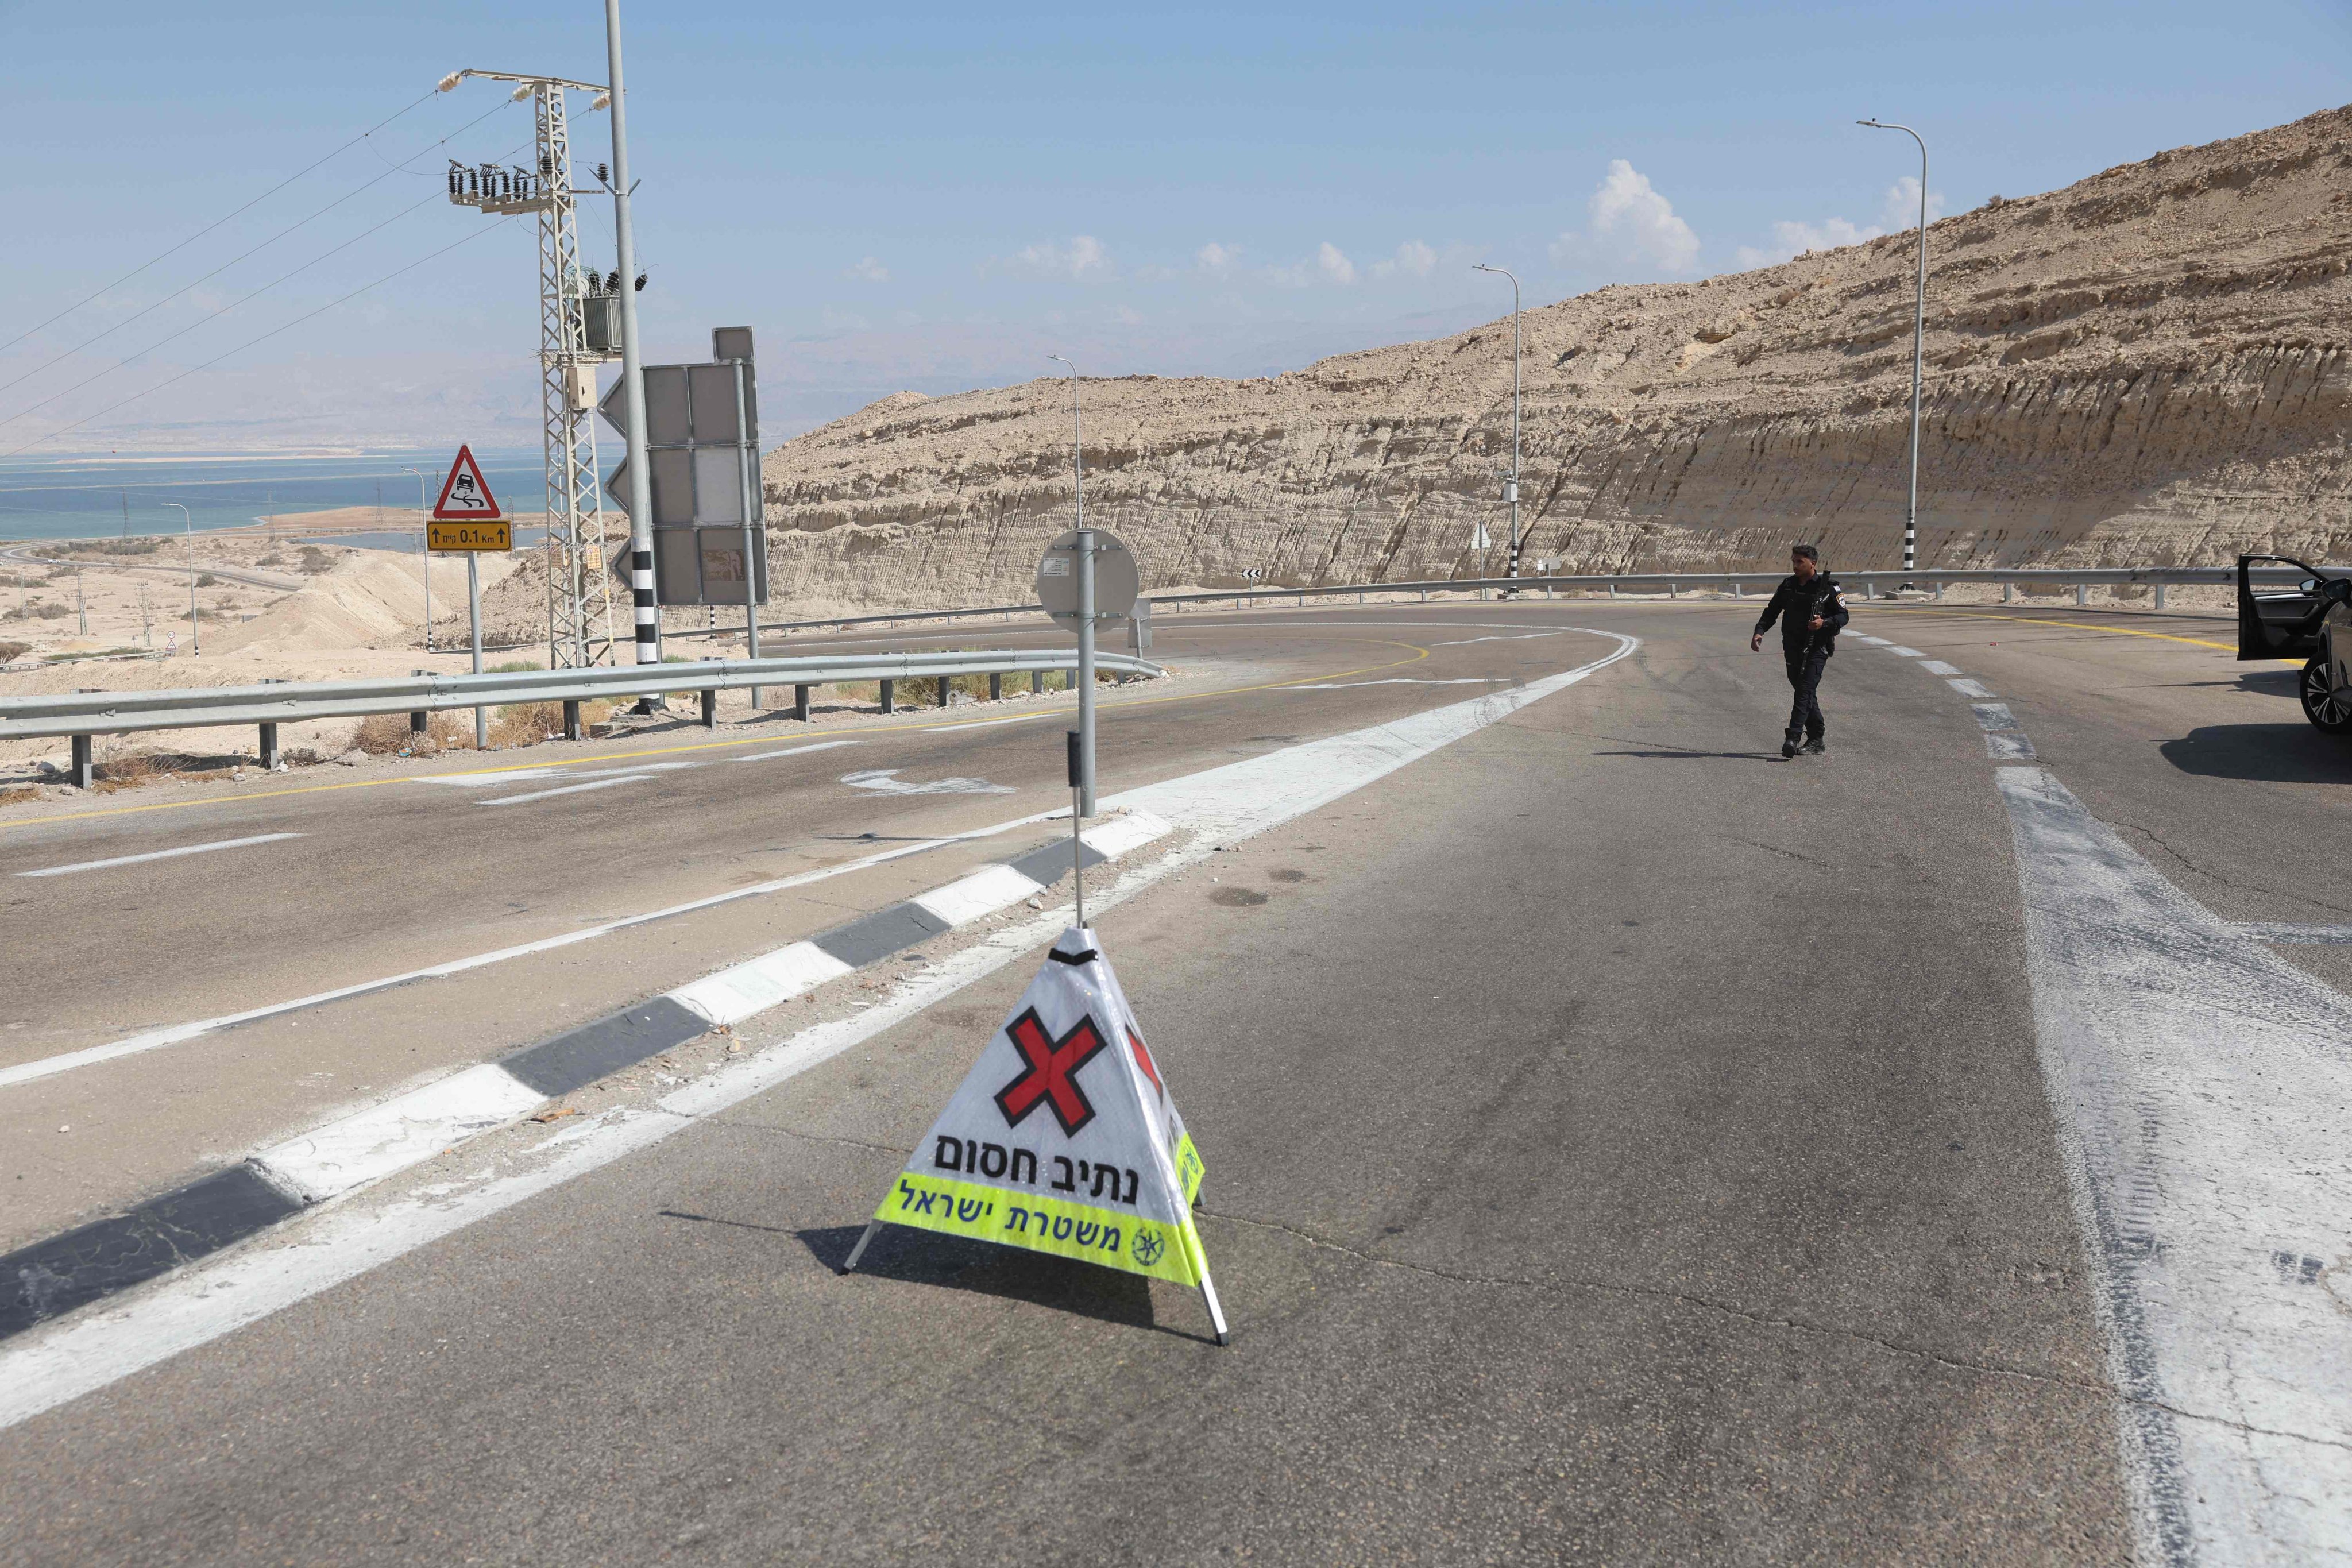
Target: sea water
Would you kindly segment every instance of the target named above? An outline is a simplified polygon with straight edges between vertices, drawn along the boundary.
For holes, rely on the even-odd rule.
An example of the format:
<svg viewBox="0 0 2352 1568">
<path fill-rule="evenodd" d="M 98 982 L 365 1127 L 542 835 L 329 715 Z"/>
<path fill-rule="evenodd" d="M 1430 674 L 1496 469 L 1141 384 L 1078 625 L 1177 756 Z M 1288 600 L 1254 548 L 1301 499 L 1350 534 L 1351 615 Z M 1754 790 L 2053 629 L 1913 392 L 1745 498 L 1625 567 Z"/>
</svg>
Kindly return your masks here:
<svg viewBox="0 0 2352 1568">
<path fill-rule="evenodd" d="M 178 533 L 190 524 L 197 531 L 250 526 L 262 518 L 377 505 L 415 516 L 419 507 L 419 479 L 406 468 L 425 470 L 425 505 L 431 506 L 455 458 L 454 450 L 325 449 L 303 454 L 100 454 L 0 460 L 0 540 L 15 541 Z M 484 448 L 474 453 L 493 495 L 509 515 L 543 511 L 546 497 L 541 452 Z"/>
</svg>

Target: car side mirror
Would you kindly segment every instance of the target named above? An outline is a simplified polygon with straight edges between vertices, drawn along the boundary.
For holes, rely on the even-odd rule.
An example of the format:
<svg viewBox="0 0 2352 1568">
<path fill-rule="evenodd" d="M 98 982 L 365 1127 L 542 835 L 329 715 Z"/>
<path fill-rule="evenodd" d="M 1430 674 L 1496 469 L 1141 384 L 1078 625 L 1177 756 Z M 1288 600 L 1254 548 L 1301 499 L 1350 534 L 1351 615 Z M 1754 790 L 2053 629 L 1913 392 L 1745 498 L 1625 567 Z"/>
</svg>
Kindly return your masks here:
<svg viewBox="0 0 2352 1568">
<path fill-rule="evenodd" d="M 2321 596 L 2330 602 L 2340 605 L 2352 603 L 2352 579 L 2331 579 L 2320 584 Z"/>
</svg>

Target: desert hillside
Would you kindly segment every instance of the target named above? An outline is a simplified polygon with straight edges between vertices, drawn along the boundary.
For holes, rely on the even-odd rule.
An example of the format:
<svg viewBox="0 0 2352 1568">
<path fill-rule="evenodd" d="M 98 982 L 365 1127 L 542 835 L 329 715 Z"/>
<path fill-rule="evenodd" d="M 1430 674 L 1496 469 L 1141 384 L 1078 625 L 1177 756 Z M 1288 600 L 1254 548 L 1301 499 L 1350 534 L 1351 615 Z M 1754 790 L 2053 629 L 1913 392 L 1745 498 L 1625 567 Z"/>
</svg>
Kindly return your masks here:
<svg viewBox="0 0 2352 1568">
<path fill-rule="evenodd" d="M 1931 226 L 1920 557 L 1945 564 L 2221 562 L 2246 545 L 2352 560 L 2345 428 L 2352 391 L 2345 348 L 2352 329 L 2352 108 L 2224 142 L 2161 153 L 2039 196 L 1994 202 Z M 1795 538 L 1820 539 L 1846 567 L 1899 564 L 1911 353 L 1913 240 L 1907 233 L 1698 283 L 1613 287 L 1527 311 L 1523 508 L 1529 552 L 1574 571 L 1770 564 Z M 1475 575 L 1474 523 L 1503 529 L 1499 472 L 1509 461 L 1510 332 L 1508 318 L 1455 337 L 1336 357 L 1280 377 L 1245 381 L 1138 377 L 1086 382 L 1087 513 L 1134 545 L 1150 585 L 1234 582 L 1251 568 L 1285 582 Z M 1024 592 L 1041 547 L 1072 514 L 1065 384 L 1043 382 L 930 399 L 902 393 L 778 447 L 763 467 L 779 587 L 785 594 L 900 604 L 980 601 Z"/>
</svg>

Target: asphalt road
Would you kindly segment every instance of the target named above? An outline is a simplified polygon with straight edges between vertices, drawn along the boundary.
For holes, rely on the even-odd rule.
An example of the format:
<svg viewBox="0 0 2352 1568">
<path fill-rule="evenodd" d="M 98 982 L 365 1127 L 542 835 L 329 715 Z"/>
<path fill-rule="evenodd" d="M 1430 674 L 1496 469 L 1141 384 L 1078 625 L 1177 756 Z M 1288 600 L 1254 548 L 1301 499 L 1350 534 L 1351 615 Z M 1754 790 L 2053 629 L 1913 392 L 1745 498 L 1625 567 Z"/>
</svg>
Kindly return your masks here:
<svg viewBox="0 0 2352 1568">
<path fill-rule="evenodd" d="M 1364 682 L 1525 680 L 1597 658 L 1596 628 L 1640 637 L 1634 656 L 1305 816 L 1202 860 L 1096 921 L 1208 1163 L 1201 1227 L 1236 1339 L 1215 1347 L 1196 1295 L 1074 1263 L 890 1228 L 852 1277 L 835 1273 L 877 1200 L 1034 967 L 1015 963 L 741 1104 L 0 1434 L 0 1561 L 17 1562 L 2120 1562 L 2134 1553 L 2137 1464 L 2117 1435 L 2130 1416 L 2036 1043 L 2036 984 L 2012 825 L 1972 705 L 1916 658 L 1849 643 L 1825 682 L 1831 754 L 1783 763 L 1779 659 L 1746 650 L 1750 605 L 1574 602 L 1186 616 L 1161 624 L 1160 655 L 1186 673 L 1105 716 L 1107 792 L 1459 701 L 1483 687 Z M 12 931 L 37 907 L 0 1064 L 481 949 L 853 854 L 875 842 L 1025 817 L 1058 804 L 1058 721 L 941 731 L 961 711 L 820 730 L 856 747 L 677 771 L 640 783 L 491 810 L 481 787 L 403 783 L 51 822 L 0 838 Z M 991 841 L 460 976 L 0 1089 L 13 1238 L 123 1205 L 371 1088 L 467 1062 L 994 858 Z M 2333 844 L 2352 793 L 2352 751 L 2305 726 L 2281 668 L 2231 663 L 2226 625 L 2192 617 L 1865 606 L 1853 626 L 1954 666 L 2006 701 L 2047 772 L 2183 893 L 2226 921 L 2352 922 Z M 20 870 L 280 831 L 303 837 L 35 881 Z M 903 781 L 983 779 L 1004 795 L 877 795 L 841 778 L 884 768 Z M 486 1156 L 461 1152 L 373 1203 L 424 1205 Z M 2351 947 L 2276 948 L 2325 984 L 2352 984 Z M 2261 1542 L 2200 1540 L 2207 1561 L 2270 1561 Z M 793 1037 L 791 1015 L 741 1027 L 754 1054 Z M 2343 1259 L 2319 1258 L 2313 1280 L 2341 1297 Z M 591 752 L 701 744 L 696 731 Z"/>
</svg>

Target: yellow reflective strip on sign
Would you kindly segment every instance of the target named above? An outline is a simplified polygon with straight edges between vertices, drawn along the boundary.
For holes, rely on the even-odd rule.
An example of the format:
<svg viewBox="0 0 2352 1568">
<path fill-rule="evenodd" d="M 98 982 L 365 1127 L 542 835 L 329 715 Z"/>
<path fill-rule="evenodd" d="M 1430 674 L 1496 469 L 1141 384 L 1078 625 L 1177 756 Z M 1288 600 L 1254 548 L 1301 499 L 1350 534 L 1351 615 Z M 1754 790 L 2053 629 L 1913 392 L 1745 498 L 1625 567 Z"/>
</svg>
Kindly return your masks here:
<svg viewBox="0 0 2352 1568">
<path fill-rule="evenodd" d="M 1188 1132 L 1182 1136 L 1176 1150 L 1174 1163 L 1186 1205 L 1195 1203 L 1204 1174 L 1204 1164 Z"/>
<path fill-rule="evenodd" d="M 877 1211 L 877 1220 L 1063 1256 L 1195 1288 L 1201 1280 L 1201 1244 L 1189 1221 L 1178 1226 L 1045 1196 L 902 1172 Z"/>
</svg>

